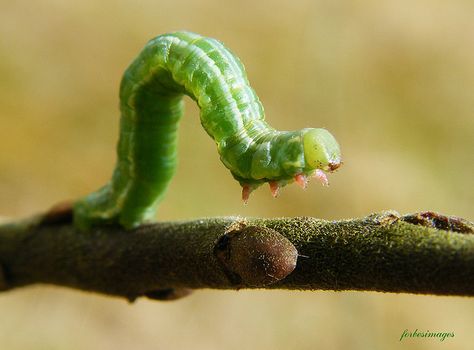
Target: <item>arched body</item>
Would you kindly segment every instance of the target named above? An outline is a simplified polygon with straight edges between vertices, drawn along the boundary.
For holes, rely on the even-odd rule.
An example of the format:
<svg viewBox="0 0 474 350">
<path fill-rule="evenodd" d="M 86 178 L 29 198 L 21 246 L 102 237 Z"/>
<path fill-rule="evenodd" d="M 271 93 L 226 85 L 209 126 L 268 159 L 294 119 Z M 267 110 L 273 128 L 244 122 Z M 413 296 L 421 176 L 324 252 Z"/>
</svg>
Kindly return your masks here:
<svg viewBox="0 0 474 350">
<path fill-rule="evenodd" d="M 333 170 L 340 165 L 340 153 L 338 144 L 329 132 L 324 129 L 305 129 L 297 131 L 283 132 L 275 130 L 265 122 L 263 107 L 247 79 L 244 68 L 239 59 L 218 41 L 188 32 L 177 32 L 158 36 L 150 41 L 125 72 L 120 86 L 120 137 L 117 149 L 118 160 L 111 181 L 101 189 L 81 199 L 75 204 L 74 215 L 76 224 L 85 227 L 96 224 L 117 222 L 129 228 L 154 217 L 156 208 L 163 196 L 176 168 L 177 156 L 177 131 L 179 121 L 183 113 L 182 95 L 188 95 L 197 102 L 201 111 L 201 122 L 205 130 L 215 141 L 222 161 L 244 188 L 243 196 L 246 200 L 251 190 L 266 182 L 278 187 L 295 180 L 295 176 L 311 175 L 316 169 Z"/>
</svg>

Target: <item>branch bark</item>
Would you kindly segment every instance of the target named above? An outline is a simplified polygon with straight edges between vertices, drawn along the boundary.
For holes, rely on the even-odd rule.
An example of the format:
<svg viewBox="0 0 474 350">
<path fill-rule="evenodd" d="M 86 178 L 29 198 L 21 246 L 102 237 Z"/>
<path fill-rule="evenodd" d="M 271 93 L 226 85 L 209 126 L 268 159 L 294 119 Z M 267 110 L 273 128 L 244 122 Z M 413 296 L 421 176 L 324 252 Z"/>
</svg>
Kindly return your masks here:
<svg viewBox="0 0 474 350">
<path fill-rule="evenodd" d="M 130 300 L 143 296 L 158 299 L 174 299 L 188 294 L 190 290 L 204 288 L 228 289 L 259 288 L 314 290 L 352 290 L 474 296 L 474 224 L 462 219 L 428 212 L 402 216 L 392 211 L 374 214 L 365 218 L 339 221 L 328 221 L 306 217 L 271 219 L 230 217 L 210 218 L 184 222 L 167 222 L 144 225 L 133 231 L 125 231 L 119 227 L 98 227 L 85 232 L 78 231 L 71 223 L 70 209 L 56 210 L 25 221 L 0 225 L 0 288 L 4 291 L 36 283 L 53 284 L 124 297 Z"/>
</svg>

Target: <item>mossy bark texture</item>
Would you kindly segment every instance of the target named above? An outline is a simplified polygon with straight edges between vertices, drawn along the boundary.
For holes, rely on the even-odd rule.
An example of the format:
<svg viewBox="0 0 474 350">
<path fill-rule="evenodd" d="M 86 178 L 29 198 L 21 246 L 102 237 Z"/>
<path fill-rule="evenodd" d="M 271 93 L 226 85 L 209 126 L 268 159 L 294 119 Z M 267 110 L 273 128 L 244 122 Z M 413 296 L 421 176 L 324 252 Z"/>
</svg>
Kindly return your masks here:
<svg viewBox="0 0 474 350">
<path fill-rule="evenodd" d="M 130 300 L 143 296 L 155 299 L 172 300 L 189 294 L 190 290 L 205 288 L 225 289 L 262 288 L 308 290 L 358 290 L 403 293 L 474 296 L 474 225 L 466 220 L 428 212 L 402 216 L 392 211 L 373 214 L 365 218 L 337 221 L 329 221 L 305 217 L 269 219 L 232 217 L 210 218 L 184 222 L 168 222 L 148 224 L 131 231 L 112 226 L 96 227 L 85 232 L 77 230 L 71 223 L 68 209 L 51 212 L 25 221 L 0 225 L 0 291 L 38 283 L 53 284 L 124 297 Z"/>
</svg>

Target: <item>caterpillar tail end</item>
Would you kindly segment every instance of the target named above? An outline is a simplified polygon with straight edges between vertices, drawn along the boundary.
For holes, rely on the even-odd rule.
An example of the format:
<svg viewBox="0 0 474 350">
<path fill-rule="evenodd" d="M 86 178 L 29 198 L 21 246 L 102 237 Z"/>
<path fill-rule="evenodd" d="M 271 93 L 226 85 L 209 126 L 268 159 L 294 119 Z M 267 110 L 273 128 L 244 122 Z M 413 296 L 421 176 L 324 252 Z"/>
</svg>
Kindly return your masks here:
<svg viewBox="0 0 474 350">
<path fill-rule="evenodd" d="M 128 230 L 135 228 L 153 214 L 154 207 L 145 212 L 141 212 L 137 216 L 135 211 L 128 212 L 124 214 L 121 206 L 117 204 L 117 199 L 114 195 L 109 184 L 92 193 L 76 201 L 73 207 L 73 224 L 81 231 L 87 231 L 95 226 L 108 226 L 119 225 Z"/>
</svg>

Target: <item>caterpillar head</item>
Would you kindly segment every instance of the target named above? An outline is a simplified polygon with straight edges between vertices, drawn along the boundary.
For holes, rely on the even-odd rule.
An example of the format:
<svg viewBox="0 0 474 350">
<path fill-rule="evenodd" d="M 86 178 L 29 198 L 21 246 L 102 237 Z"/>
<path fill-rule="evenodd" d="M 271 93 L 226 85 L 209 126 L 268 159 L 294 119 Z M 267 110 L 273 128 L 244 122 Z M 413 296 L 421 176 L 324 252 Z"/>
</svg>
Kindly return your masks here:
<svg viewBox="0 0 474 350">
<path fill-rule="evenodd" d="M 341 154 L 339 146 L 334 137 L 326 129 L 320 128 L 315 128 L 313 129 L 307 129 L 303 137 L 303 144 L 306 166 L 311 170 L 319 169 L 320 170 L 332 172 L 339 168 L 342 164 L 341 159 Z"/>
<path fill-rule="evenodd" d="M 270 189 L 273 196 L 277 198 L 280 188 L 290 183 L 294 182 L 303 188 L 306 188 L 309 177 L 316 177 L 323 185 L 328 186 L 328 180 L 325 172 L 333 172 L 342 165 L 340 148 L 334 137 L 326 129 L 318 128 L 310 128 L 301 130 L 304 158 L 305 164 L 304 168 L 295 173 L 289 177 L 286 174 L 280 178 L 270 180 L 266 179 L 251 183 L 246 179 L 238 179 L 242 187 L 242 199 L 247 203 L 250 193 L 259 186 L 265 182 L 269 183 Z"/>
</svg>

